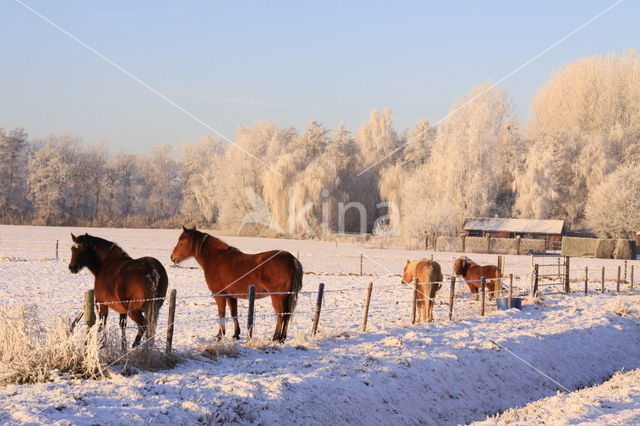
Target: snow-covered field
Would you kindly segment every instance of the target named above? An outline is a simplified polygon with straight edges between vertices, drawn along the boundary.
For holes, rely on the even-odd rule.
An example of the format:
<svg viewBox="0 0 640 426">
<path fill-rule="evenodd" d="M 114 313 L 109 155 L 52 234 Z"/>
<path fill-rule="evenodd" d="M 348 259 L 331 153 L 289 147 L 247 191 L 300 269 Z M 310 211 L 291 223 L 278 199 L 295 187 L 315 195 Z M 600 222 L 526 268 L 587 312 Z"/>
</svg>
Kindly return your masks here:
<svg viewBox="0 0 640 426">
<path fill-rule="evenodd" d="M 539 301 L 525 300 L 523 310 L 498 311 L 488 302 L 486 317 L 479 317 L 479 302 L 470 300 L 462 283 L 458 282 L 453 322 L 448 321 L 446 301 L 450 290 L 446 285 L 440 290 L 432 324 L 411 326 L 411 289 L 398 283 L 405 260 L 432 255 L 450 275 L 454 253 L 375 249 L 347 243 L 228 237 L 222 239 L 248 253 L 281 248 L 299 256 L 307 274 L 286 345 L 268 344 L 275 322 L 269 300 L 257 301 L 256 343 L 246 346 L 243 338 L 237 345 L 238 357 L 204 358 L 198 352 L 204 345 L 214 343 L 217 330 L 214 306 L 199 269 L 170 267 L 169 255 L 181 231 L 0 226 L 0 303 L 33 303 L 41 307 L 43 320 L 55 315 L 72 317 L 82 308 L 82 291 L 92 287 L 93 278 L 87 270 L 72 276 L 67 268 L 70 251 L 70 232 L 94 234 L 117 242 L 132 256 L 151 255 L 161 260 L 167 268 L 171 286 L 178 291 L 174 348 L 187 359 L 172 370 L 114 377 L 104 381 L 68 380 L 25 386 L 11 385 L 0 389 L 0 423 L 29 423 L 94 424 L 226 422 L 280 424 L 448 424 L 467 423 L 568 390 L 599 384 L 618 371 L 640 368 L 640 298 L 623 283 L 623 294 L 613 293 L 619 260 L 571 259 L 572 294 L 543 296 Z M 557 396 L 488 420 L 492 422 L 521 421 L 527 423 L 588 421 L 599 425 L 637 418 L 638 390 L 626 376 L 615 376 L 602 398 L 594 396 L 598 388 Z M 530 287 L 531 256 L 505 256 L 505 272 L 515 275 L 516 291 L 526 292 Z M 312 314 L 319 282 L 326 285 L 318 336 L 310 336 Z M 601 266 L 606 267 L 607 293 L 593 292 L 601 283 L 591 282 L 588 296 L 582 293 L 585 266 L 589 267 L 591 280 L 599 279 Z M 367 332 L 360 332 L 365 291 L 369 281 L 374 283 Z M 480 263 L 495 263 L 496 255 L 468 255 Z M 246 325 L 246 303 L 240 303 L 241 325 Z M 613 403 L 612 386 L 623 403 Z M 634 263 L 638 282 L 640 278 L 640 261 Z M 166 310 L 163 306 L 160 324 L 166 324 Z M 556 266 L 546 268 L 543 273 L 557 273 Z M 59 243 L 59 260 L 55 260 L 56 239 Z M 365 276 L 359 276 L 361 257 Z"/>
</svg>

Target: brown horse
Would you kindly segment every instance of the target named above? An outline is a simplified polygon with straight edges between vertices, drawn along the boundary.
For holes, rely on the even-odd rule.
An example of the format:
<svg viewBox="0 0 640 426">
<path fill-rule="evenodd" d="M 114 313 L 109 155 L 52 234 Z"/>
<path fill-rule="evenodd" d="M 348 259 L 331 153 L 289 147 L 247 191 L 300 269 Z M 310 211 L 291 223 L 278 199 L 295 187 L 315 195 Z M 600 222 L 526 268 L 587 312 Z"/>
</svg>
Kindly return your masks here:
<svg viewBox="0 0 640 426">
<path fill-rule="evenodd" d="M 287 251 L 271 251 L 254 254 L 246 254 L 215 237 L 192 228 L 188 230 L 185 226 L 171 255 L 171 260 L 175 263 L 179 263 L 193 256 L 203 270 L 206 282 L 216 301 L 220 320 L 219 339 L 225 334 L 224 320 L 226 313 L 226 303 L 229 304 L 234 327 L 233 339 L 239 339 L 240 329 L 237 317 L 237 298 L 247 299 L 248 295 L 249 285 L 255 285 L 257 298 L 267 297 L 265 293 L 279 293 L 271 295 L 272 306 L 277 314 L 276 328 L 273 337 L 274 341 L 285 342 L 288 324 L 296 306 L 298 294 L 302 286 L 303 269 L 299 261 Z"/>
<path fill-rule="evenodd" d="M 418 282 L 415 288 L 417 292 L 418 322 L 433 322 L 433 306 L 437 291 L 441 288 L 443 277 L 439 263 L 426 259 L 420 259 L 412 261 L 407 260 L 401 282 L 405 284 L 412 284 L 417 277 Z"/>
<path fill-rule="evenodd" d="M 150 257 L 132 259 L 126 252 L 113 242 L 86 234 L 77 237 L 71 234 L 73 243 L 72 248 L 72 257 L 68 267 L 74 275 L 86 266 L 95 277 L 94 288 L 101 327 L 106 323 L 109 307 L 120 314 L 119 322 L 122 333 L 122 349 L 126 350 L 126 336 L 125 332 L 127 315 L 138 324 L 138 332 L 132 346 L 137 347 L 146 331 L 147 342 L 151 342 L 154 335 L 159 311 L 167 291 L 168 281 L 166 270 L 157 259 Z"/>
<path fill-rule="evenodd" d="M 486 281 L 486 287 L 489 292 L 489 300 L 495 297 L 495 291 L 500 289 L 502 272 L 496 265 L 479 265 L 463 255 L 455 259 L 453 269 L 455 275 L 464 279 L 476 301 L 478 298 L 478 292 L 481 287 L 481 277 L 485 277 Z"/>
</svg>

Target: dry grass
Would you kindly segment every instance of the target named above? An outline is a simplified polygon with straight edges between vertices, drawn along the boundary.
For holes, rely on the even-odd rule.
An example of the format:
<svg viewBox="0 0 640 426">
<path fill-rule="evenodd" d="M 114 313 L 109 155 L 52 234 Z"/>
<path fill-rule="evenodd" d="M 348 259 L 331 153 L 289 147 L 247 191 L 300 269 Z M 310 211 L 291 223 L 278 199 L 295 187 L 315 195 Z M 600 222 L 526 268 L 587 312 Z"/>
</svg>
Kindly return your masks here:
<svg viewBox="0 0 640 426">
<path fill-rule="evenodd" d="M 0 306 L 0 384 L 15 383 L 19 384 L 51 381 L 63 378 L 100 378 L 109 374 L 103 367 L 117 356 L 115 337 L 110 333 L 98 333 L 96 326 L 87 332 L 79 327 L 72 332 L 66 319 L 56 318 L 45 324 L 39 319 L 37 307 L 33 305 Z"/>
<path fill-rule="evenodd" d="M 199 349 L 200 353 L 205 357 L 211 359 L 217 359 L 221 357 L 238 358 L 240 355 L 240 351 L 235 341 L 234 341 L 224 339 L 219 342 L 208 344 L 204 346 Z"/>
<path fill-rule="evenodd" d="M 38 308 L 34 305 L 0 306 L 0 385 L 12 383 L 23 384 L 52 381 L 63 379 L 101 379 L 109 376 L 113 373 L 112 366 L 122 367 L 121 372 L 128 375 L 137 369 L 150 370 L 168 369 L 174 367 L 180 358 L 175 354 L 166 355 L 152 344 L 144 344 L 124 354 L 121 352 L 120 331 L 117 327 L 107 327 L 101 331 L 95 326 L 88 330 L 80 323 L 73 331 L 67 318 L 58 317 L 45 321 L 38 316 Z"/>
</svg>

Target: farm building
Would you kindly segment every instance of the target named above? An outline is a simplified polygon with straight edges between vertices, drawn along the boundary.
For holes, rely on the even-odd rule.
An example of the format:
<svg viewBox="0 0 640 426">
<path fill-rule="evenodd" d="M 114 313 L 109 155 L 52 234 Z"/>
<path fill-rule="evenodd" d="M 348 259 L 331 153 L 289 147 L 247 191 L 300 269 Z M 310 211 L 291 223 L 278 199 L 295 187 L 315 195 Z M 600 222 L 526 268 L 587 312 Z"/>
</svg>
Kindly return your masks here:
<svg viewBox="0 0 640 426">
<path fill-rule="evenodd" d="M 490 236 L 494 238 L 513 238 L 518 237 L 536 239 L 543 239 L 553 246 L 561 244 L 562 238 L 565 231 L 565 225 L 563 220 L 516 219 L 508 218 L 467 218 L 463 225 L 463 229 L 466 236 Z"/>
</svg>

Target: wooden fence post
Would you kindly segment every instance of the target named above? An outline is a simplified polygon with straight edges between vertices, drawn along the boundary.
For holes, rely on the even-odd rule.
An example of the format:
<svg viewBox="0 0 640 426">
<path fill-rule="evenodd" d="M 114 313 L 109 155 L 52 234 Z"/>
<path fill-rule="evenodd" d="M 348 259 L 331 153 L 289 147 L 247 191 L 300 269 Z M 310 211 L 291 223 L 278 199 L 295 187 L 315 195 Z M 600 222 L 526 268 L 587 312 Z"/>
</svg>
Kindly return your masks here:
<svg viewBox="0 0 640 426">
<path fill-rule="evenodd" d="M 620 291 L 621 272 L 621 266 L 618 266 L 617 269 L 617 275 L 616 288 L 616 292 L 619 293 Z"/>
<path fill-rule="evenodd" d="M 424 231 L 424 237 L 425 251 L 428 250 L 428 243 L 429 239 L 427 231 Z"/>
<path fill-rule="evenodd" d="M 588 279 L 589 281 L 588 274 L 588 266 L 585 266 L 585 270 L 584 287 L 584 293 L 585 295 L 588 294 Z"/>
<path fill-rule="evenodd" d="M 56 240 L 56 246 L 55 250 L 56 256 L 56 260 L 59 260 L 59 240 Z"/>
<path fill-rule="evenodd" d="M 319 321 L 321 310 L 322 305 L 324 288 L 325 284 L 320 282 L 318 289 L 318 293 L 313 320 L 312 333 L 314 336 L 316 335 Z"/>
<path fill-rule="evenodd" d="M 516 254 L 519 255 L 521 254 L 520 245 L 521 247 L 521 238 L 520 236 L 516 236 Z"/>
<path fill-rule="evenodd" d="M 625 260 L 624 263 L 624 282 L 627 282 L 627 276 L 628 267 L 627 260 Z"/>
<path fill-rule="evenodd" d="M 535 263 L 533 274 L 534 274 L 533 279 L 533 297 L 537 296 L 538 291 L 539 271 L 539 265 Z"/>
<path fill-rule="evenodd" d="M 362 329 L 363 332 L 366 331 L 370 302 L 372 291 L 373 286 L 373 282 L 369 282 L 366 295 L 365 298 L 365 306 L 363 318 Z"/>
<path fill-rule="evenodd" d="M 452 277 L 451 278 L 450 292 L 449 299 L 449 308 L 448 317 L 451 322 L 452 318 L 452 315 L 455 296 L 455 290 L 456 276 Z"/>
<path fill-rule="evenodd" d="M 247 330 L 248 339 L 252 339 L 253 335 L 254 321 L 255 303 L 255 299 L 256 285 L 249 285 L 248 307 Z"/>
<path fill-rule="evenodd" d="M 561 260 L 559 256 L 557 259 L 557 274 L 560 275 L 562 274 L 561 264 Z"/>
<path fill-rule="evenodd" d="M 94 326 L 96 321 L 96 317 L 94 308 L 95 302 L 94 289 L 84 291 L 84 317 L 87 328 Z"/>
<path fill-rule="evenodd" d="M 487 242 L 486 240 L 487 253 L 490 254 L 491 254 L 491 237 L 492 236 L 488 235 L 486 237 Z"/>
<path fill-rule="evenodd" d="M 509 274 L 509 283 L 508 308 L 510 309 L 512 308 L 513 288 L 513 274 Z"/>
<path fill-rule="evenodd" d="M 414 285 L 413 297 L 412 304 L 412 317 L 411 323 L 415 325 L 416 319 L 416 315 L 418 287 L 418 278 L 415 278 L 413 283 Z"/>
<path fill-rule="evenodd" d="M 482 277 L 481 278 L 481 313 L 480 311 L 481 316 L 485 316 L 485 308 L 486 288 L 486 281 L 484 276 Z"/>
<path fill-rule="evenodd" d="M 172 344 L 174 332 L 175 317 L 176 299 L 177 289 L 171 289 L 169 296 L 168 314 L 167 325 L 167 332 L 166 347 L 165 351 L 168 355 L 172 349 Z"/>
<path fill-rule="evenodd" d="M 569 256 L 565 256 L 564 269 L 564 291 L 565 293 L 569 293 L 571 292 L 570 285 L 570 258 Z"/>
<path fill-rule="evenodd" d="M 630 287 L 632 291 L 634 287 L 634 265 L 631 265 L 630 274 Z"/>
<path fill-rule="evenodd" d="M 605 291 L 605 268 L 603 265 L 601 273 L 601 292 L 604 293 Z"/>
<path fill-rule="evenodd" d="M 360 276 L 364 275 L 363 274 L 363 255 L 361 252 L 360 257 Z"/>
<path fill-rule="evenodd" d="M 466 251 L 466 234 L 463 234 L 461 237 L 462 253 L 465 253 Z"/>
</svg>

